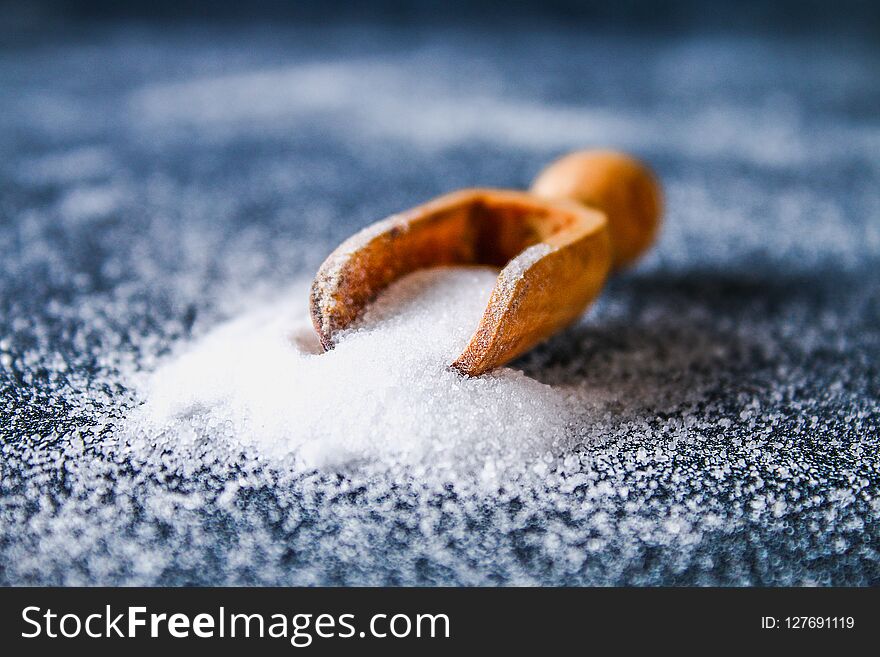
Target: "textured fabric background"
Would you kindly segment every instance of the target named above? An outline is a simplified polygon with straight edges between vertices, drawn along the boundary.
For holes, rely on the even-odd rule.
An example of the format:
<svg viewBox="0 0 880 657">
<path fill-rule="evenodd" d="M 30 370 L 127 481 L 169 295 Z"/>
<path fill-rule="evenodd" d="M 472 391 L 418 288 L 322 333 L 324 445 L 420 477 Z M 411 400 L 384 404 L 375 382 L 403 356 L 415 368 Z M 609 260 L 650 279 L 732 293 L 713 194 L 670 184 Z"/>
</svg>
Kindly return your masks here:
<svg viewBox="0 0 880 657">
<path fill-rule="evenodd" d="M 880 369 L 880 49 L 871 34 L 610 30 L 560 22 L 486 22 L 468 27 L 420 24 L 151 24 L 119 22 L 5 32 L 0 65 L 0 582 L 16 584 L 863 584 L 880 583 Z M 565 151 L 598 144 L 633 151 L 653 164 L 667 188 L 667 217 L 658 248 L 636 269 L 619 276 L 582 322 L 517 364 L 545 383 L 583 381 L 619 400 L 586 442 L 567 487 L 546 491 L 510 491 L 484 499 L 422 494 L 407 487 L 317 476 L 281 480 L 246 462 L 219 465 L 200 455 L 154 454 L 135 464 L 114 452 L 115 425 L 134 403 L 124 375 L 209 329 L 253 298 L 312 272 L 335 244 L 371 221 L 459 186 L 525 186 L 542 166 Z"/>
</svg>

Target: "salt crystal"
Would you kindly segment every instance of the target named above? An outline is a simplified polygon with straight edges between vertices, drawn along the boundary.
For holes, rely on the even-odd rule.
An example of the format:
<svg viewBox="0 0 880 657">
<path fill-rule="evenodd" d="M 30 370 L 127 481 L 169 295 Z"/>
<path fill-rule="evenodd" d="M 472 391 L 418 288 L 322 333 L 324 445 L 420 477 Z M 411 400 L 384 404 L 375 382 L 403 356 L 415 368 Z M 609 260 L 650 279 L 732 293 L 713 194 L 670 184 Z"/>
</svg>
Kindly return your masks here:
<svg viewBox="0 0 880 657">
<path fill-rule="evenodd" d="M 349 584 L 534 584 L 869 585 L 878 581 L 878 433 L 876 297 L 880 236 L 876 119 L 846 110 L 876 98 L 875 51 L 854 41 L 833 61 L 795 43 L 737 39 L 612 43 L 618 55 L 561 108 L 549 98 L 566 85 L 529 88 L 528 100 L 495 81 L 547 53 L 540 34 L 499 64 L 483 44 L 438 36 L 428 51 L 397 49 L 365 63 L 362 52 L 339 52 L 326 62 L 301 61 L 302 41 L 284 33 L 270 56 L 259 43 L 162 40 L 162 35 L 119 36 L 97 64 L 121 85 L 66 85 L 64 61 L 96 63 L 95 50 L 66 42 L 38 54 L 41 76 L 12 75 L 4 120 L 19 135 L 5 151 L 0 335 L 13 367 L 0 366 L 0 553 L 3 584 Z M 412 384 L 412 363 L 369 362 L 373 372 L 355 372 L 375 397 L 350 384 L 334 408 L 322 389 L 294 388 L 317 407 L 286 399 L 271 386 L 350 367 L 340 352 L 317 357 L 299 288 L 274 305 L 260 298 L 313 271 L 333 245 L 357 227 L 458 185 L 522 183 L 557 152 L 602 141 L 649 157 L 663 179 L 668 210 L 659 243 L 637 271 L 617 275 L 585 321 L 519 361 L 495 376 L 447 379 L 438 355 Z M 567 40 L 575 61 L 602 60 L 608 41 Z M 345 342 L 359 354 L 392 329 L 367 324 Z M 607 86 L 616 71 L 643 76 L 637 93 Z M 794 112 L 763 102 L 769 73 L 776 93 L 790 99 Z M 20 73 L 36 61 L 12 48 L 3 60 Z M 434 433 L 443 410 L 463 398 L 444 433 Z M 459 72 L 476 54 L 484 71 L 468 82 Z M 510 401 L 531 386 L 539 393 L 536 403 Z M 150 41 L 151 65 L 131 56 Z M 323 442 L 303 439 L 315 426 L 328 434 Z M 205 60 L 238 73 L 213 75 Z M 704 62 L 727 62 L 720 79 Z M 189 370 L 192 386 L 171 375 Z M 415 416 L 390 423 L 387 412 Z M 473 438 L 472 466 L 462 455 Z M 300 417 L 310 426 L 283 429 Z"/>
<path fill-rule="evenodd" d="M 298 469 L 339 470 L 358 465 L 424 467 L 447 478 L 479 473 L 482 481 L 491 485 L 532 462 L 536 472 L 546 472 L 547 464 L 537 459 L 564 449 L 569 412 L 561 393 L 508 367 L 475 379 L 463 377 L 448 366 L 466 345 L 486 307 L 498 274 L 488 268 L 442 268 L 413 273 L 391 286 L 370 306 L 357 326 L 343 333 L 332 351 L 316 355 L 313 330 L 305 311 L 304 290 L 286 293 L 283 300 L 222 326 L 146 378 L 142 389 L 146 404 L 129 418 L 129 431 L 180 433 L 186 427 L 208 442 L 212 427 L 222 424 L 232 427 L 229 441 L 254 448 L 271 459 L 294 457 Z"/>
</svg>

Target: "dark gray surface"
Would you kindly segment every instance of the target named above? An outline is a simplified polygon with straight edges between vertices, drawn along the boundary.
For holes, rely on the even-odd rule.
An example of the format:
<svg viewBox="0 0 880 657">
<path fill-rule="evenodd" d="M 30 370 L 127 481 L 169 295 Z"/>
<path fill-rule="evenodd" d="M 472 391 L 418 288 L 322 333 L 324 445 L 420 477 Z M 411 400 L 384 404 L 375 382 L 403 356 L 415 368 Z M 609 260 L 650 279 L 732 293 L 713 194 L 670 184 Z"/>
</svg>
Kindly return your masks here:
<svg viewBox="0 0 880 657">
<path fill-rule="evenodd" d="M 158 28 L 104 26 L 26 40 L 9 36 L 0 55 L 0 390 L 1 492 L 0 502 L 0 581 L 11 584 L 300 584 L 870 584 L 880 579 L 880 471 L 878 467 L 880 280 L 880 51 L 868 41 L 803 36 L 780 40 L 742 36 L 609 36 L 578 29 L 437 30 L 370 27 L 268 27 Z M 526 186 L 536 171 L 561 152 L 593 144 L 630 149 L 654 164 L 667 189 L 668 215 L 658 250 L 637 269 L 618 278 L 584 321 L 519 363 L 543 382 L 583 382 L 619 395 L 604 421 L 589 428 L 567 484 L 482 497 L 420 492 L 413 484 L 278 475 L 244 459 L 218 464 L 204 454 L 130 453 L 114 444 L 118 422 L 136 399 L 127 391 L 126 372 L 153 367 L 154 357 L 227 317 L 256 290 L 277 288 L 314 268 L 338 240 L 377 218 L 458 186 Z"/>
</svg>

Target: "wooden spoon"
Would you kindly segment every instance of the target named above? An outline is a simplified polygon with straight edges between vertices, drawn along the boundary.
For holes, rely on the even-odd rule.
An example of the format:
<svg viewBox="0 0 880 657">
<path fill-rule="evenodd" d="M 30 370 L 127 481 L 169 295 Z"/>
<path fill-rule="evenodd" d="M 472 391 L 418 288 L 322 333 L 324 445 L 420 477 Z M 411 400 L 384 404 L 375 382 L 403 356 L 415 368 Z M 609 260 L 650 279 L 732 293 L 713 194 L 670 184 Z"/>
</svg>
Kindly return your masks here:
<svg viewBox="0 0 880 657">
<path fill-rule="evenodd" d="M 447 265 L 487 265 L 502 267 L 480 324 L 463 352 L 451 365 L 465 375 L 476 376 L 512 360 L 576 319 L 599 293 L 610 271 L 633 262 L 653 241 L 661 213 L 660 189 L 650 171 L 638 161 L 617 152 L 585 151 L 568 155 L 549 166 L 536 180 L 530 193 L 495 189 L 469 189 L 453 192 L 371 225 L 342 243 L 322 264 L 312 285 L 310 303 L 312 319 L 324 350 L 332 349 L 336 335 L 352 324 L 375 296 L 398 278 L 419 269 Z"/>
</svg>

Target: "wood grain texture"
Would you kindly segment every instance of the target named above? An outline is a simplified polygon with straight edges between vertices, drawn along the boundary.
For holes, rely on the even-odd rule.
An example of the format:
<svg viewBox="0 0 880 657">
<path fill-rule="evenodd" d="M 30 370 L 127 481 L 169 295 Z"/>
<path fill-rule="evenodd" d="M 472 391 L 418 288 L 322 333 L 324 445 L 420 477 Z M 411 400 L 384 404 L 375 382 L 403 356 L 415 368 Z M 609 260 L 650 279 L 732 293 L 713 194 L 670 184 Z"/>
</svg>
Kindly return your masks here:
<svg viewBox="0 0 880 657">
<path fill-rule="evenodd" d="M 352 325 L 371 301 L 391 283 L 418 269 L 448 265 L 490 265 L 501 269 L 483 317 L 470 342 L 452 366 L 463 374 L 475 376 L 507 363 L 575 320 L 600 292 L 611 269 L 631 262 L 653 241 L 659 221 L 660 189 L 646 167 L 625 155 L 603 151 L 575 153 L 550 166 L 533 185 L 533 193 L 479 188 L 456 191 L 371 225 L 342 243 L 322 264 L 311 287 L 310 306 L 312 319 L 324 350 L 332 348 L 339 333 Z M 610 222 L 605 208 L 616 218 Z"/>
</svg>

